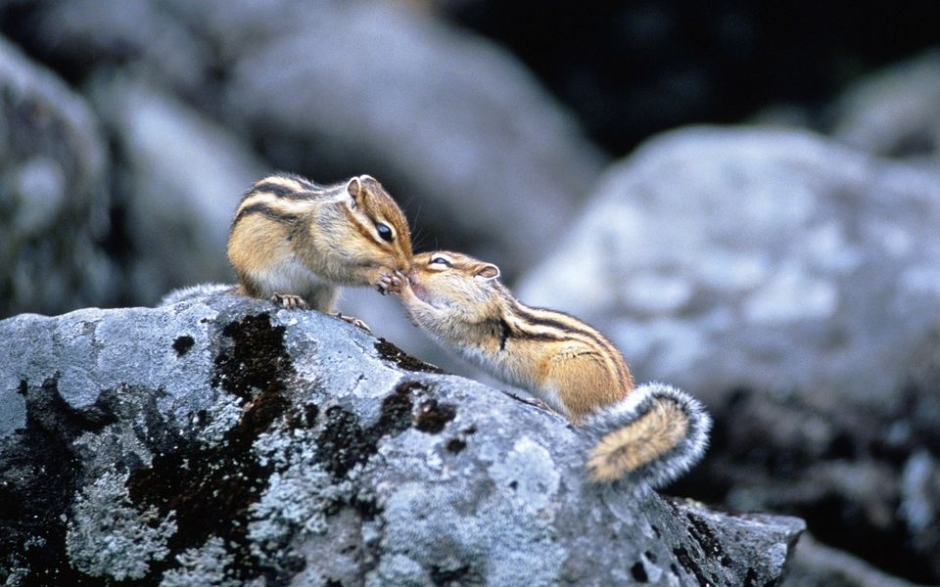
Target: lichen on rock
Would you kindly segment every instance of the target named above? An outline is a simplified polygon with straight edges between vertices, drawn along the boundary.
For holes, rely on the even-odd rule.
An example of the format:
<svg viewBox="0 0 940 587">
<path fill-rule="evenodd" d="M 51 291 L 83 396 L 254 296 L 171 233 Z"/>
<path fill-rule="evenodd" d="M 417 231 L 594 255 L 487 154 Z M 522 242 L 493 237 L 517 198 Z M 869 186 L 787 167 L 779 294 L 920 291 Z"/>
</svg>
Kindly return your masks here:
<svg viewBox="0 0 940 587">
<path fill-rule="evenodd" d="M 7 533 L 0 537 L 0 578 L 27 583 L 40 575 L 71 583 L 99 579 L 135 584 L 261 585 L 270 583 L 400 585 L 423 584 L 604 585 L 652 577 L 671 583 L 737 584 L 750 577 L 763 584 L 777 580 L 803 524 L 798 519 L 769 517 L 761 521 L 671 502 L 627 484 L 597 485 L 587 481 L 583 462 L 595 440 L 563 419 L 484 385 L 424 368 L 361 330 L 325 314 L 274 309 L 268 302 L 220 293 L 163 308 L 80 311 L 56 317 L 22 316 L 0 322 L 0 336 L 25 341 L 23 348 L 0 350 L 0 361 L 7 365 L 0 397 L 26 396 L 26 418 L 0 439 L 0 497 L 15 505 L 1 512 Z M 59 483 L 48 483 L 33 462 L 56 474 Z M 72 393 L 79 375 L 92 386 L 81 394 Z M 72 379 L 59 386 L 55 375 L 67 366 Z M 42 525 L 27 513 L 46 510 Z"/>
<path fill-rule="evenodd" d="M 166 516 L 161 516 L 155 507 L 150 507 L 141 511 L 131 503 L 126 489 L 127 474 L 106 473 L 76 496 L 66 538 L 66 552 L 72 564 L 79 570 L 93 577 L 109 577 L 119 581 L 127 579 L 140 579 L 147 575 L 152 562 L 161 561 L 170 553 L 166 541 L 178 530 L 172 512 Z"/>
</svg>

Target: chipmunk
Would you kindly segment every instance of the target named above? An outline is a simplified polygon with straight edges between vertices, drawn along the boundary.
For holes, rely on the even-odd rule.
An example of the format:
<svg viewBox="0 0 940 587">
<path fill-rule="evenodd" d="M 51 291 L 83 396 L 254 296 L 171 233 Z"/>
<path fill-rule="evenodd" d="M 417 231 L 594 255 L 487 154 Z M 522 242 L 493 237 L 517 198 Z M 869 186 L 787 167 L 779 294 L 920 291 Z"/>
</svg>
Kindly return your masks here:
<svg viewBox="0 0 940 587">
<path fill-rule="evenodd" d="M 311 308 L 326 312 L 330 311 L 336 296 L 336 285 L 379 285 L 381 275 L 391 271 L 408 269 L 412 254 L 410 232 L 404 214 L 377 180 L 367 175 L 354 177 L 341 184 L 322 186 L 296 175 L 278 174 L 261 179 L 246 193 L 236 211 L 227 246 L 228 256 L 240 282 L 238 292 L 252 297 L 265 298 L 289 308 Z"/>
<path fill-rule="evenodd" d="M 706 447 L 711 421 L 703 406 L 689 395 L 665 385 L 653 384 L 637 387 L 624 360 L 613 344 L 595 329 L 563 312 L 529 307 L 518 301 L 499 281 L 499 267 L 456 252 L 434 252 L 414 256 L 409 273 L 387 274 L 381 278 L 381 287 L 399 296 L 411 321 L 441 344 L 503 381 L 529 391 L 577 425 L 582 425 L 602 437 L 590 454 L 586 465 L 591 478 L 597 482 L 629 478 L 656 488 L 678 477 L 700 459 Z"/>
</svg>

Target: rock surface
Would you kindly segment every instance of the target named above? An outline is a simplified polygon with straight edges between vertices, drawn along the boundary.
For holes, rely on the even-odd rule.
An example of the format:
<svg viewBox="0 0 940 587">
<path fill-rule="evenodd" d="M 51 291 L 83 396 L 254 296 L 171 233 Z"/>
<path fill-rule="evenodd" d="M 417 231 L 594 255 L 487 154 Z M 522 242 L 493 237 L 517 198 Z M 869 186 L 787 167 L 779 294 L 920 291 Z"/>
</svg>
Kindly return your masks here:
<svg viewBox="0 0 940 587">
<path fill-rule="evenodd" d="M 10 584 L 126 581 L 130 584 L 371 584 L 609 585 L 636 582 L 655 584 L 772 584 L 778 577 L 803 524 L 796 518 L 719 513 L 694 502 L 664 498 L 636 487 L 590 485 L 583 476 L 583 460 L 592 440 L 560 419 L 483 385 L 445 375 L 352 326 L 316 312 L 277 311 L 267 303 L 221 295 L 165 308 L 87 309 L 56 317 L 22 315 L 0 322 L 2 339 L 22 341 L 0 350 L 0 497 L 3 534 L 0 538 L 0 578 Z"/>
<path fill-rule="evenodd" d="M 85 100 L 70 89 L 51 71 L 31 61 L 16 47 L 0 36 L 0 215 L 3 227 L 0 236 L 0 317 L 27 310 L 53 312 L 86 304 L 115 301 L 116 270 L 97 243 L 108 234 L 108 210 L 106 146 L 98 130 L 96 120 Z"/>
<path fill-rule="evenodd" d="M 703 464 L 678 485 L 680 491 L 739 509 L 768 509 L 805 517 L 810 531 L 826 545 L 836 545 L 890 573 L 924 584 L 940 581 L 940 507 L 935 496 L 940 485 L 940 425 L 937 321 L 940 304 L 940 177 L 921 168 L 852 151 L 810 133 L 780 130 L 699 128 L 672 133 L 653 141 L 607 174 L 585 214 L 562 242 L 557 253 L 534 271 L 519 290 L 523 301 L 568 310 L 610 333 L 641 380 L 658 379 L 676 383 L 706 400 L 716 417 L 713 448 Z"/>
<path fill-rule="evenodd" d="M 925 336 L 940 304 L 940 182 L 935 175 L 844 149 L 809 133 L 780 130 L 696 128 L 663 135 L 606 174 L 584 216 L 571 228 L 553 256 L 540 265 L 518 290 L 523 301 L 567 310 L 603 327 L 630 359 L 642 379 L 661 379 L 683 385 L 712 400 L 730 388 L 743 386 L 783 392 L 794 388 L 808 390 L 812 404 L 837 411 L 845 400 L 875 404 L 896 402 L 894 391 L 909 355 Z"/>
<path fill-rule="evenodd" d="M 37 44 L 60 60 L 82 52 L 94 75 L 119 71 L 143 72 L 154 84 L 179 95 L 203 114 L 238 132 L 247 145 L 260 149 L 270 166 L 305 174 L 326 184 L 361 172 L 375 175 L 403 203 L 411 219 L 419 217 L 425 234 L 452 247 L 502 257 L 508 273 L 528 265 L 549 245 L 598 176 L 606 159 L 558 104 L 509 53 L 486 40 L 447 25 L 427 11 L 397 3 L 353 1 L 308 3 L 301 0 L 279 0 L 261 5 L 248 1 L 211 0 L 206 2 L 143 0 L 118 10 L 108 0 L 79 0 L 39 5 L 32 17 L 40 23 Z"/>
</svg>

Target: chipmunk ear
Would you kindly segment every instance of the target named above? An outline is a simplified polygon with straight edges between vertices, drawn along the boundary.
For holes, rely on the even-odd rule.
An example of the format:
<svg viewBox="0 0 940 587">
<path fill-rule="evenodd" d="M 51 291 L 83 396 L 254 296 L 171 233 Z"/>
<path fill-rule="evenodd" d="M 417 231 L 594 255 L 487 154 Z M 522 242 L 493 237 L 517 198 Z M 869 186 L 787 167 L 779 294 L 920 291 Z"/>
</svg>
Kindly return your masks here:
<svg viewBox="0 0 940 587">
<path fill-rule="evenodd" d="M 362 182 L 359 177 L 353 177 L 346 183 L 346 190 L 352 200 L 353 207 L 358 206 L 365 188 L 364 187 Z"/>
<path fill-rule="evenodd" d="M 480 263 L 474 272 L 474 277 L 480 277 L 487 280 L 495 279 L 500 276 L 500 269 L 496 265 L 488 263 Z"/>
</svg>

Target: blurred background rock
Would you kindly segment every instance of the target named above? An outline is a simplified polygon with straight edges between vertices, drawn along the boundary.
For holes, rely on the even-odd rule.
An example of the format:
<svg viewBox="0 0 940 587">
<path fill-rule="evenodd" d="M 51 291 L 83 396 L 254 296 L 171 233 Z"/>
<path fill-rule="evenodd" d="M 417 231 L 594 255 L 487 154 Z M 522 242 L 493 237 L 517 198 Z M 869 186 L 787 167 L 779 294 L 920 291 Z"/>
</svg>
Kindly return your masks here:
<svg viewBox="0 0 940 587">
<path fill-rule="evenodd" d="M 0 0 L 0 318 L 27 311 L 54 314 L 85 306 L 150 305 L 175 286 L 233 279 L 223 248 L 234 206 L 253 180 L 273 170 L 289 170 L 326 183 L 364 172 L 378 177 L 403 206 L 415 230 L 416 250 L 453 247 L 497 263 L 525 302 L 555 306 L 588 319 L 615 340 L 640 378 L 668 380 L 707 400 L 719 424 L 706 462 L 672 491 L 741 509 L 767 509 L 804 516 L 814 537 L 794 561 L 793 585 L 940 583 L 940 192 L 940 3 L 920 1 L 849 3 L 554 2 L 473 0 L 385 1 Z M 396 301 L 365 290 L 347 290 L 340 308 L 418 356 L 478 376 L 442 355 L 403 320 Z"/>
</svg>

